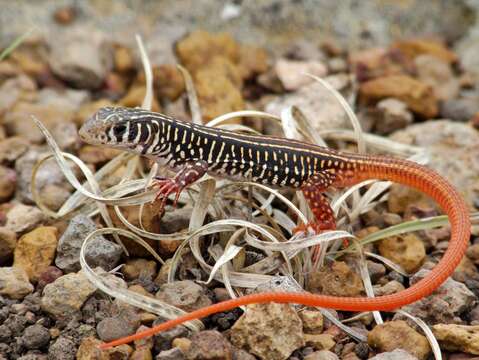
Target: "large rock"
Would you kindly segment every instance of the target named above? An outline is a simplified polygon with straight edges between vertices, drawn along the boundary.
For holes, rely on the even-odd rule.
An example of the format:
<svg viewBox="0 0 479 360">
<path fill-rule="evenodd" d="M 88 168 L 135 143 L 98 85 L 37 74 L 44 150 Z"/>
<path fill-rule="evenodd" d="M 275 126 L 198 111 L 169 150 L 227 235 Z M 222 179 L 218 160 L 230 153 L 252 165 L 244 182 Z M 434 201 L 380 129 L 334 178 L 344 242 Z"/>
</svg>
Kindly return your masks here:
<svg viewBox="0 0 479 360">
<path fill-rule="evenodd" d="M 84 215 L 76 215 L 70 222 L 67 228 L 59 240 L 57 250 L 57 256 L 55 260 L 55 265 L 66 272 L 74 272 L 80 269 L 79 255 L 83 242 L 90 233 L 96 230 L 96 225 L 91 219 Z M 107 240 L 101 235 L 92 240 L 86 250 L 85 255 L 86 260 L 90 267 L 95 267 L 100 266 L 106 271 L 113 269 L 119 262 L 122 250 L 119 245 Z"/>
<path fill-rule="evenodd" d="M 477 185 L 479 182 L 479 159 L 477 156 L 477 150 L 479 147 L 479 132 L 469 125 L 445 120 L 438 120 L 412 125 L 403 130 L 398 131 L 391 135 L 392 140 L 425 148 L 430 158 L 429 166 L 437 171 L 451 182 L 462 194 L 467 203 L 472 206 L 473 202 L 477 197 Z"/>
<path fill-rule="evenodd" d="M 380 254 L 402 267 L 406 272 L 411 273 L 417 271 L 424 261 L 426 255 L 424 243 L 422 241 L 418 236 L 413 233 L 386 238 L 386 239 L 379 241 L 379 250 Z"/>
<path fill-rule="evenodd" d="M 267 303 L 265 304 L 256 304 L 248 305 L 246 311 L 234 325 L 231 329 L 231 341 L 236 347 L 241 347 L 262 359 L 279 360 L 287 359 L 293 351 L 305 345 L 303 337 L 302 323 L 296 312 L 288 304 Z"/>
<path fill-rule="evenodd" d="M 477 298 L 464 284 L 449 278 L 430 295 L 419 300 L 411 304 L 405 306 L 401 309 L 412 315 L 420 318 L 429 324 L 446 323 L 462 323 L 461 315 L 471 309 Z M 422 269 L 415 274 L 411 279 L 412 284 L 427 276 L 430 271 Z M 402 315 L 398 314 L 393 318 L 402 318 Z"/>
<path fill-rule="evenodd" d="M 20 267 L 24 269 L 29 277 L 30 281 L 35 282 L 39 279 L 40 274 L 44 272 L 53 261 L 57 244 L 57 229 L 53 227 L 42 226 L 22 236 L 18 242 L 14 254 L 14 266 Z"/>
<path fill-rule="evenodd" d="M 41 306 L 44 311 L 59 319 L 64 318 L 68 318 L 72 316 L 80 310 L 83 304 L 96 290 L 95 286 L 88 280 L 82 271 L 77 273 L 73 273 L 62 276 L 51 283 L 45 286 L 41 302 Z"/>
</svg>

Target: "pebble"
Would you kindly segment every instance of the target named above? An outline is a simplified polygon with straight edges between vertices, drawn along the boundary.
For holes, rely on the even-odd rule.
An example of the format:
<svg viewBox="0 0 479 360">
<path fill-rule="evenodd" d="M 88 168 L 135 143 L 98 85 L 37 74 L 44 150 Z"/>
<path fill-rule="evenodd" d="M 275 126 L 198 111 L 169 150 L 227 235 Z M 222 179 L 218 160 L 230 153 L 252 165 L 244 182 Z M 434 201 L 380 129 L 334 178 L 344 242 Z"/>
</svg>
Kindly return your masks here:
<svg viewBox="0 0 479 360">
<path fill-rule="evenodd" d="M 449 99 L 441 103 L 440 114 L 444 119 L 450 119 L 455 121 L 466 122 L 474 118 L 474 117 L 479 111 L 479 107 L 477 98 L 463 98 Z"/>
<path fill-rule="evenodd" d="M 407 109 L 407 105 L 403 102 L 394 98 L 386 98 L 386 99 L 379 101 L 376 107 L 379 113 L 375 122 L 375 132 L 382 134 L 388 134 L 394 131 L 405 127 L 413 122 L 413 116 L 411 112 Z"/>
<path fill-rule="evenodd" d="M 316 351 L 304 357 L 304 360 L 339 360 L 339 357 L 334 353 L 328 350 L 323 350 L 319 351 Z"/>
<path fill-rule="evenodd" d="M 316 293 L 321 293 L 326 295 L 343 296 L 352 296 L 350 297 L 358 296 L 364 292 L 363 284 L 360 276 L 351 269 L 345 262 L 336 261 L 329 265 L 322 267 L 319 271 L 311 273 L 308 280 L 308 291 Z"/>
<path fill-rule="evenodd" d="M 21 237 L 18 242 L 14 252 L 14 261 L 13 266 L 20 267 L 24 269 L 28 276 L 30 281 L 35 283 L 39 280 L 39 275 L 46 270 L 53 261 L 57 244 L 57 228 L 50 226 L 41 226 Z"/>
<path fill-rule="evenodd" d="M 101 341 L 93 337 L 86 337 L 82 339 L 76 354 L 76 360 L 95 360 L 100 358 L 102 351 L 98 349 L 98 345 L 102 343 Z"/>
<path fill-rule="evenodd" d="M 304 74 L 310 74 L 322 78 L 327 74 L 327 67 L 321 62 L 312 60 L 308 61 L 303 61 L 283 59 L 280 59 L 276 61 L 274 68 L 277 76 L 286 90 L 291 91 L 297 90 L 306 85 L 310 84 L 316 80 Z"/>
<path fill-rule="evenodd" d="M 380 352 L 391 351 L 397 348 L 401 348 L 414 355 L 420 360 L 426 360 L 431 352 L 431 349 L 428 341 L 426 337 L 422 335 L 412 328 L 404 321 L 398 320 L 400 321 L 390 321 L 380 325 L 377 325 L 368 335 L 368 343 L 372 348 L 376 349 Z"/>
<path fill-rule="evenodd" d="M 155 358 L 155 360 L 186 360 L 186 359 L 182 351 L 178 348 L 172 348 L 172 349 L 159 352 Z"/>
<path fill-rule="evenodd" d="M 15 192 L 16 188 L 16 173 L 13 169 L 0 165 L 0 203 L 5 202 L 11 198 Z"/>
<path fill-rule="evenodd" d="M 307 346 L 311 346 L 312 347 L 316 350 L 329 350 L 333 349 L 336 344 L 334 340 L 334 336 L 330 334 L 304 334 L 304 340 Z"/>
<path fill-rule="evenodd" d="M 303 330 L 305 334 L 320 334 L 323 330 L 324 321 L 322 313 L 318 310 L 302 309 L 298 314 L 302 321 L 303 326 Z"/>
<path fill-rule="evenodd" d="M 190 339 L 191 343 L 188 349 L 185 353 L 186 358 L 189 360 L 209 360 L 224 359 L 226 360 L 233 359 L 233 351 L 232 346 L 228 340 L 219 332 L 215 330 L 208 330 L 193 334 Z"/>
<path fill-rule="evenodd" d="M 343 108 L 327 89 L 317 81 L 301 88 L 296 92 L 277 97 L 265 106 L 265 111 L 279 116 L 284 109 L 290 106 L 297 106 L 311 123 L 313 127 L 317 130 L 333 129 L 344 128 L 348 126 L 348 122 Z M 341 90 L 337 88 L 335 90 Z"/>
<path fill-rule="evenodd" d="M 51 134 L 56 141 L 58 146 L 63 150 L 70 151 L 76 150 L 79 144 L 80 140 L 77 129 L 76 125 L 72 120 L 67 122 L 63 122 L 56 125 L 51 129 Z"/>
<path fill-rule="evenodd" d="M 38 278 L 38 282 L 37 286 L 39 289 L 43 289 L 45 285 L 46 285 L 53 282 L 57 279 L 63 275 L 62 271 L 56 267 L 54 266 L 48 266 L 44 271 L 39 274 Z"/>
<path fill-rule="evenodd" d="M 72 316 L 79 311 L 85 301 L 96 291 L 96 287 L 88 280 L 82 271 L 68 274 L 60 277 L 53 282 L 46 285 L 43 291 L 43 295 L 41 301 L 41 306 L 43 310 L 58 319 L 71 317 Z"/>
<path fill-rule="evenodd" d="M 387 238 L 379 242 L 378 249 L 380 254 L 403 268 L 406 272 L 411 273 L 417 271 L 424 261 L 426 256 L 425 247 L 421 239 L 413 233 L 411 233 Z"/>
<path fill-rule="evenodd" d="M 417 74 L 418 79 L 432 87 L 434 91 L 434 94 L 438 100 L 442 101 L 452 99 L 458 96 L 460 88 L 459 80 L 455 77 L 449 64 L 432 55 L 421 55 L 415 58 L 414 62 L 416 66 Z"/>
<path fill-rule="evenodd" d="M 91 164 L 97 165 L 105 163 L 119 155 L 121 151 L 117 149 L 87 145 L 85 145 L 80 149 L 79 154 L 80 159 L 86 163 Z"/>
<path fill-rule="evenodd" d="M 160 289 L 155 296 L 160 300 L 164 301 L 169 304 L 177 307 L 188 312 L 211 305 L 212 303 L 209 297 L 205 293 L 205 289 L 201 286 L 190 280 L 184 280 L 182 281 L 176 281 L 161 285 Z"/>
<path fill-rule="evenodd" d="M 125 265 L 122 267 L 121 271 L 125 277 L 125 279 L 130 281 L 140 278 L 142 279 L 153 280 L 154 277 L 157 271 L 157 262 L 140 258 L 134 258 L 136 259 L 131 259 L 127 261 Z"/>
<path fill-rule="evenodd" d="M 27 140 L 21 137 L 17 136 L 12 136 L 0 141 L 0 163 L 10 162 L 14 161 L 24 154 L 28 150 L 29 144 Z"/>
<path fill-rule="evenodd" d="M 370 260 L 366 260 L 366 261 L 368 272 L 372 282 L 375 283 L 382 277 L 386 274 L 386 268 L 383 264 L 375 262 Z"/>
<path fill-rule="evenodd" d="M 15 232 L 5 227 L 0 227 L 0 265 L 6 264 L 12 257 L 14 249 L 15 249 L 17 241 L 17 237 Z"/>
<path fill-rule="evenodd" d="M 446 323 L 462 323 L 461 315 L 469 311 L 477 299 L 475 295 L 463 284 L 452 279 L 448 278 L 439 288 L 434 291 L 432 295 L 423 298 L 411 304 L 405 306 L 401 309 L 412 315 L 420 318 L 429 324 Z M 411 284 L 415 283 L 426 276 L 431 271 L 422 269 L 412 276 L 410 280 Z M 399 315 L 395 315 L 394 319 L 402 317 Z"/>
<path fill-rule="evenodd" d="M 55 261 L 56 266 L 66 272 L 73 272 L 77 271 L 81 268 L 79 260 L 80 249 L 86 237 L 97 228 L 94 222 L 87 216 L 80 214 L 71 219 L 67 228 L 59 240 L 57 248 L 57 255 Z M 109 271 L 117 265 L 121 257 L 122 249 L 120 245 L 107 240 L 102 236 L 97 236 L 86 249 L 85 254 L 85 258 L 90 267 L 100 267 L 107 271 Z"/>
<path fill-rule="evenodd" d="M 418 358 L 417 357 L 412 355 L 408 352 L 402 349 L 395 349 L 395 350 L 388 352 L 384 352 L 376 355 L 368 359 L 371 360 L 418 360 Z"/>
<path fill-rule="evenodd" d="M 375 287 L 373 288 L 375 297 L 376 296 L 381 296 L 393 294 L 401 291 L 405 289 L 404 285 L 399 282 L 395 280 L 393 280 L 380 287 Z"/>
<path fill-rule="evenodd" d="M 403 55 L 412 60 L 422 55 L 426 55 L 431 56 L 440 60 L 447 64 L 453 64 L 458 60 L 458 56 L 453 52 L 446 47 L 442 42 L 428 39 L 416 38 L 411 38 L 409 39 L 404 39 L 396 42 L 392 44 L 391 48 L 399 50 Z"/>
<path fill-rule="evenodd" d="M 29 282 L 27 273 L 22 268 L 10 267 L 2 267 L 0 270 L 0 295 L 4 295 L 10 298 L 15 299 L 21 299 L 34 290 L 34 288 L 30 282 Z"/>
<path fill-rule="evenodd" d="M 233 326 L 230 331 L 230 340 L 233 345 L 244 349 L 262 359 L 281 360 L 286 359 L 291 355 L 293 351 L 305 345 L 303 337 L 302 326 L 301 320 L 295 311 L 288 304 L 267 303 L 265 304 L 256 304 L 248 305 L 246 311 Z"/>
<path fill-rule="evenodd" d="M 423 82 L 406 75 L 393 75 L 378 78 L 362 83 L 359 90 L 362 99 L 366 102 L 371 102 L 380 100 L 386 98 L 396 98 L 407 104 L 408 108 L 426 119 L 433 118 L 438 114 L 438 103 L 432 88 L 427 84 Z"/>
<path fill-rule="evenodd" d="M 103 342 L 108 342 L 116 339 L 134 334 L 136 330 L 140 324 L 140 319 L 136 312 L 132 310 L 127 311 L 122 311 L 119 315 L 112 317 L 108 317 L 104 319 L 99 322 L 96 329 L 98 335 Z"/>
<path fill-rule="evenodd" d="M 49 343 L 50 339 L 50 335 L 48 329 L 43 326 L 39 325 L 32 325 L 27 327 L 24 332 L 22 336 L 22 343 L 26 348 L 31 350 L 34 349 L 39 349 L 43 347 Z"/>
<path fill-rule="evenodd" d="M 49 64 L 53 73 L 62 79 L 74 85 L 75 87 L 85 89 L 95 89 L 100 87 L 113 65 L 110 54 L 113 51 L 105 40 L 103 33 L 97 31 L 73 28 L 57 34 L 50 43 Z"/>
<path fill-rule="evenodd" d="M 8 212 L 6 216 L 6 222 L 5 226 L 7 229 L 19 234 L 32 230 L 45 220 L 45 216 L 41 210 L 34 206 L 30 206 L 18 203 L 15 203 L 11 209 Z"/>
<path fill-rule="evenodd" d="M 476 265 L 479 265 L 479 243 L 475 243 L 477 244 L 470 245 L 467 250 L 466 253 L 467 257 Z"/>
<path fill-rule="evenodd" d="M 453 324 L 437 324 L 432 326 L 432 330 L 442 349 L 450 351 L 460 351 L 471 354 L 479 355 L 479 326 L 469 326 Z"/>
<path fill-rule="evenodd" d="M 76 347 L 75 343 L 71 340 L 61 335 L 48 349 L 48 355 L 49 359 L 68 360 L 75 360 L 76 354 Z"/>
<path fill-rule="evenodd" d="M 160 228 L 163 233 L 169 233 L 167 234 L 178 232 L 183 230 L 188 229 L 189 224 L 193 208 L 190 206 L 185 206 L 180 208 L 170 209 L 166 209 L 165 213 L 160 220 Z"/>
<path fill-rule="evenodd" d="M 185 90 L 185 86 L 183 77 L 180 71 L 176 66 L 169 64 L 165 64 L 154 68 L 153 70 L 154 78 L 154 84 L 158 98 L 163 99 L 165 98 L 171 101 L 177 100 Z"/>
</svg>

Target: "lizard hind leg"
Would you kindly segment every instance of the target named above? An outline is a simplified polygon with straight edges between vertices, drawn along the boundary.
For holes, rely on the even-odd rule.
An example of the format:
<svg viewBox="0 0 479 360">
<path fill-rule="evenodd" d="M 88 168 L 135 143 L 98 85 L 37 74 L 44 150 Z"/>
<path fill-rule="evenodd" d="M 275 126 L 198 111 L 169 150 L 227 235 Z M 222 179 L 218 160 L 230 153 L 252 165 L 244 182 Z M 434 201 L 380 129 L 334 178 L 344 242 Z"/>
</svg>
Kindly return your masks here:
<svg viewBox="0 0 479 360">
<path fill-rule="evenodd" d="M 305 197 L 314 216 L 314 220 L 306 224 L 301 224 L 293 230 L 294 233 L 301 232 L 309 232 L 312 230 L 315 234 L 319 234 L 325 231 L 336 229 L 336 223 L 335 216 L 328 199 L 323 193 L 328 187 L 332 185 L 336 178 L 336 176 L 329 172 L 325 171 L 316 174 L 309 178 L 303 185 L 301 189 Z M 313 260 L 317 258 L 319 254 L 320 246 L 318 245 L 313 248 Z"/>
</svg>

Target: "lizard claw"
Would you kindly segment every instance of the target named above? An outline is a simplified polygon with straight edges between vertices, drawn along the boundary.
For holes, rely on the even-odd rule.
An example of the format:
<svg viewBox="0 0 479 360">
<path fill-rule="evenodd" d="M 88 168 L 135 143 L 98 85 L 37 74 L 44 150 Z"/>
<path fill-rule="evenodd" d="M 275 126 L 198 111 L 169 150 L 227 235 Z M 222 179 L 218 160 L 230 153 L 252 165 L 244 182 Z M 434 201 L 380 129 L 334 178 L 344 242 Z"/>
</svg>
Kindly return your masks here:
<svg viewBox="0 0 479 360">
<path fill-rule="evenodd" d="M 159 188 L 156 197 L 152 200 L 152 204 L 157 201 L 161 201 L 161 205 L 159 211 L 161 214 L 163 211 L 167 200 L 170 194 L 176 193 L 174 201 L 173 206 L 176 207 L 180 194 L 183 188 L 179 185 L 175 179 L 167 178 L 155 178 L 155 180 L 151 187 Z"/>
</svg>

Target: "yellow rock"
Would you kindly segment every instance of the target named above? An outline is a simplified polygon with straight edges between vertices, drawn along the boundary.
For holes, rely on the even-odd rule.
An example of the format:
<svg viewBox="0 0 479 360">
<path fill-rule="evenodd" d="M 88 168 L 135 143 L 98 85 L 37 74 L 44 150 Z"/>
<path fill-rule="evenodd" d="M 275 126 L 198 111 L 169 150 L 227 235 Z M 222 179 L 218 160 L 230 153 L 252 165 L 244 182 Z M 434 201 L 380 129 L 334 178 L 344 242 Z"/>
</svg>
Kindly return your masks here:
<svg viewBox="0 0 479 360">
<path fill-rule="evenodd" d="M 318 310 L 313 310 L 305 309 L 297 313 L 299 314 L 303 324 L 303 331 L 308 334 L 320 334 L 323 330 L 323 317 L 322 313 Z"/>
<path fill-rule="evenodd" d="M 364 289 L 362 281 L 359 275 L 352 271 L 352 269 L 344 262 L 336 261 L 330 265 L 324 266 L 318 271 L 311 273 L 308 280 L 308 290 L 315 293 L 321 293 L 326 295 L 341 296 L 358 296 L 363 293 Z"/>
<path fill-rule="evenodd" d="M 330 334 L 321 334 L 317 335 L 309 334 L 304 334 L 304 339 L 306 343 L 307 346 L 311 346 L 316 350 L 329 350 L 333 348 L 336 344 L 334 340 L 334 336 Z"/>
<path fill-rule="evenodd" d="M 383 240 L 379 243 L 379 250 L 380 254 L 402 267 L 407 272 L 411 273 L 416 271 L 422 264 L 426 256 L 424 243 L 414 234 L 409 234 L 391 237 Z"/>
<path fill-rule="evenodd" d="M 408 325 L 405 321 L 400 320 L 398 321 L 392 321 L 376 326 L 368 335 L 368 344 L 379 352 L 388 352 L 398 348 L 403 349 L 415 356 L 420 360 L 424 360 L 427 359 L 431 351 L 429 343 L 426 337 L 420 334 Z"/>
<path fill-rule="evenodd" d="M 42 226 L 22 236 L 18 242 L 14 252 L 14 261 L 13 266 L 23 268 L 31 281 L 36 282 L 39 276 L 53 261 L 57 244 L 57 229 L 53 227 Z"/>
<path fill-rule="evenodd" d="M 438 341 L 443 349 L 451 351 L 459 351 L 477 355 L 479 355 L 479 326 L 471 326 L 451 324 L 438 324 L 432 326 L 432 330 Z"/>
</svg>

